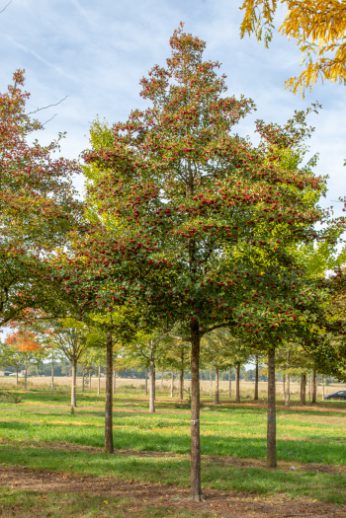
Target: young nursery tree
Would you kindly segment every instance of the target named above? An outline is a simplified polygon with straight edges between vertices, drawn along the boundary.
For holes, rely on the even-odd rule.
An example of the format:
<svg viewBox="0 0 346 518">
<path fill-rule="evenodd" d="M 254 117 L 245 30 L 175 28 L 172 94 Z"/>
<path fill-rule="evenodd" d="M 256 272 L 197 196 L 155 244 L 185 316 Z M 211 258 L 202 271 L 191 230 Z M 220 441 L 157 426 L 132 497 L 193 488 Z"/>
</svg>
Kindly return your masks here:
<svg viewBox="0 0 346 518">
<path fill-rule="evenodd" d="M 172 52 L 165 67 L 155 66 L 142 82 L 142 95 L 150 104 L 144 111 L 133 111 L 127 122 L 115 124 L 112 130 L 97 122 L 93 125 L 91 135 L 92 149 L 85 153 L 89 211 L 92 230 L 85 236 L 83 262 L 112 288 L 114 300 L 146 306 L 157 320 L 166 323 L 168 328 L 177 321 L 182 323 L 191 345 L 191 473 L 192 495 L 195 500 L 201 500 L 200 457 L 199 380 L 200 339 L 206 332 L 231 323 L 233 309 L 246 291 L 243 272 L 234 256 L 234 251 L 238 244 L 256 238 L 254 230 L 262 222 L 262 239 L 278 218 L 299 234 L 302 221 L 315 221 L 319 216 L 308 203 L 301 202 L 299 210 L 292 210 L 292 205 L 302 200 L 301 189 L 318 189 L 319 181 L 308 172 L 302 174 L 282 167 L 275 157 L 268 157 L 265 148 L 254 148 L 248 140 L 232 134 L 232 127 L 254 106 L 250 100 L 225 96 L 225 78 L 216 74 L 220 64 L 203 59 L 204 41 L 185 33 L 181 26 L 173 35 L 170 41 Z"/>
<path fill-rule="evenodd" d="M 52 301 L 52 295 L 46 280 L 47 269 L 44 259 L 51 250 L 64 243 L 67 232 L 74 224 L 79 205 L 74 198 L 74 192 L 71 181 L 73 173 L 77 172 L 78 168 L 74 162 L 60 158 L 55 158 L 53 154 L 59 150 L 59 139 L 45 146 L 40 145 L 33 137 L 35 132 L 43 128 L 39 122 L 33 119 L 27 111 L 26 105 L 29 95 L 24 89 L 24 73 L 19 69 L 13 76 L 13 82 L 4 93 L 0 93 L 0 168 L 1 172 L 0 187 L 0 327 L 19 316 L 26 307 L 39 307 L 42 302 Z"/>
<path fill-rule="evenodd" d="M 43 351 L 42 347 L 37 338 L 33 333 L 24 329 L 20 329 L 15 332 L 11 334 L 6 337 L 6 344 L 16 352 L 19 357 L 24 368 L 24 386 L 26 390 L 27 388 L 28 369 L 31 364 L 38 363 L 43 355 Z"/>
</svg>

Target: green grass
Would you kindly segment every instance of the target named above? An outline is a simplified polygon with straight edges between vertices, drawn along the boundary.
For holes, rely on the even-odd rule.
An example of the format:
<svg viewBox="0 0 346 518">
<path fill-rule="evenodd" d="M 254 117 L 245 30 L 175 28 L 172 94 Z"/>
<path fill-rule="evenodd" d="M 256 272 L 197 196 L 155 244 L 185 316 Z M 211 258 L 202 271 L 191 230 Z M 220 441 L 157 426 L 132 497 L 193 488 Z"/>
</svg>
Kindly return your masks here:
<svg viewBox="0 0 346 518">
<path fill-rule="evenodd" d="M 79 396 L 79 406 L 74 417 L 69 412 L 67 392 L 60 390 L 52 393 L 46 390 L 35 390 L 19 394 L 23 401 L 18 404 L 0 402 L 0 461 L 2 465 L 23 466 L 38 469 L 95 476 L 115 477 L 120 480 L 131 480 L 189 487 L 189 410 L 176 408 L 175 402 L 159 401 L 156 415 L 148 415 L 146 399 L 140 393 L 127 388 L 115 396 L 114 435 L 116 448 L 134 450 L 132 454 L 105 455 L 101 449 L 86 450 L 82 448 L 66 449 L 66 444 L 103 448 L 103 398 L 89 392 Z M 303 409 L 279 409 L 278 414 L 278 458 L 288 462 L 277 470 L 269 470 L 251 461 L 244 467 L 236 463 L 223 462 L 223 458 L 231 456 L 243 459 L 265 459 L 266 410 L 263 406 L 237 405 L 213 406 L 205 400 L 201 415 L 202 451 L 204 455 L 202 476 L 204 487 L 225 491 L 230 490 L 260 495 L 286 494 L 290 497 L 308 497 L 327 502 L 345 503 L 346 470 L 339 468 L 346 463 L 346 444 L 345 440 L 346 406 L 342 404 Z M 84 508 L 79 511 L 81 516 L 122 516 L 122 510 L 126 504 L 121 500 L 113 499 L 111 504 L 101 505 L 98 497 L 87 499 L 83 499 Z M 0 495 L 0 508 L 5 509 L 11 505 L 25 508 L 25 502 L 44 496 L 14 490 L 8 497 Z M 47 516 L 59 516 L 54 509 L 54 495 L 50 493 L 45 495 Z M 77 500 L 74 495 L 63 495 L 66 500 L 66 516 L 72 516 Z M 169 509 L 146 508 L 144 516 L 171 516 Z M 301 463 L 315 463 L 331 467 L 326 471 L 311 469 Z M 175 456 L 140 455 L 144 452 L 169 452 Z M 207 456 L 219 456 L 218 461 Z"/>
<path fill-rule="evenodd" d="M 80 406 L 74 416 L 70 415 L 67 403 L 67 394 L 36 391 L 21 395 L 23 402 L 17 405 L 1 403 L 2 417 L 0 424 L 0 438 L 13 441 L 57 442 L 63 440 L 71 443 L 99 447 L 103 447 L 103 400 L 92 394 L 84 394 L 79 401 Z M 121 394 L 115 399 L 114 430 L 115 444 L 117 448 L 143 451 L 166 451 L 178 453 L 188 453 L 190 448 L 189 427 L 189 410 L 176 408 L 173 403 L 162 402 L 158 404 L 158 412 L 154 415 L 148 415 L 146 407 L 146 400 L 138 398 L 138 394 L 133 393 Z M 346 413 L 334 407 L 327 411 L 321 410 L 278 410 L 278 454 L 280 459 L 290 462 L 313 463 L 322 463 L 338 465 L 346 463 L 345 427 Z M 266 408 L 243 405 L 227 407 L 204 406 L 201 413 L 202 450 L 204 454 L 264 459 L 266 454 L 265 434 L 266 430 Z"/>
<path fill-rule="evenodd" d="M 136 503 L 130 498 L 122 498 L 95 496 L 87 494 L 83 494 L 83 498 L 78 494 L 53 492 L 41 494 L 31 491 L 20 491 L 0 488 L 0 516 L 9 517 L 41 518 L 45 517 L 54 518 L 62 518 L 62 508 L 64 518 L 68 517 L 93 518 L 124 518 L 129 516 L 129 510 Z M 178 513 L 166 506 L 158 506 L 144 505 L 141 510 L 136 509 L 136 516 L 144 518 L 155 518 L 172 517 L 176 518 L 192 516 L 186 513 L 182 514 Z"/>
</svg>

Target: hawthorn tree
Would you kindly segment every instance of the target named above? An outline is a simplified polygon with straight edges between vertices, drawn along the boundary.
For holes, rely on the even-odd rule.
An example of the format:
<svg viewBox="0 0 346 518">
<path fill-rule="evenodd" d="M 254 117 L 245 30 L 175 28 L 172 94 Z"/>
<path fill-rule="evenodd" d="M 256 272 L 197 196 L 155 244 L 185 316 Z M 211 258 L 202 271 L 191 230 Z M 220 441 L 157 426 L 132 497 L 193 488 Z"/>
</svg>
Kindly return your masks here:
<svg viewBox="0 0 346 518">
<path fill-rule="evenodd" d="M 185 335 L 183 330 L 179 324 L 172 328 L 164 341 L 160 350 L 160 354 L 159 361 L 162 366 L 162 363 L 165 369 L 171 370 L 172 376 L 175 371 L 178 376 L 178 383 L 179 385 L 178 390 L 180 402 L 182 403 L 184 399 L 184 379 L 185 373 L 190 364 L 190 344 Z"/>
<path fill-rule="evenodd" d="M 200 458 L 199 379 L 200 340 L 205 333 L 231 323 L 234 309 L 248 289 L 237 249 L 241 243 L 250 243 L 258 238 L 255 229 L 262 225 L 261 239 L 265 240 L 278 219 L 298 235 L 306 223 L 317 221 L 319 214 L 300 192 L 319 190 L 320 181 L 307 171 L 301 172 L 283 166 L 273 152 L 270 157 L 264 147 L 255 148 L 249 141 L 232 133 L 233 126 L 252 109 L 254 103 L 242 97 L 238 100 L 225 95 L 225 78 L 216 74 L 220 64 L 203 59 L 204 41 L 185 33 L 181 26 L 173 35 L 170 41 L 172 52 L 165 67 L 155 66 L 142 81 L 142 95 L 149 103 L 148 109 L 133 111 L 126 122 L 114 124 L 112 130 L 96 121 L 91 130 L 92 149 L 85 152 L 89 215 L 92 229 L 81 243 L 83 262 L 106 285 L 111 287 L 114 301 L 143 306 L 169 327 L 180 321 L 191 344 L 191 473 L 192 495 L 195 500 L 201 500 Z"/>
<path fill-rule="evenodd" d="M 71 414 L 74 414 L 77 406 L 76 379 L 77 381 L 77 366 L 87 348 L 87 326 L 82 322 L 75 319 L 67 317 L 55 322 L 50 322 L 50 332 L 49 343 L 54 346 L 54 348 L 62 352 L 67 359 L 69 360 L 71 368 L 71 380 L 70 403 Z"/>
<path fill-rule="evenodd" d="M 219 387 L 220 385 L 220 371 L 227 369 L 225 368 L 235 367 L 236 395 L 235 401 L 240 403 L 240 373 L 241 365 L 245 363 L 248 359 L 250 354 L 250 349 L 240 340 L 232 336 L 230 329 L 222 328 L 213 330 L 213 331 L 203 336 L 201 343 L 201 358 L 203 366 L 211 366 L 215 372 L 215 403 L 219 405 L 220 401 Z"/>
<path fill-rule="evenodd" d="M 24 72 L 18 69 L 13 76 L 13 82 L 4 93 L 0 93 L 0 288 L 0 326 L 18 318 L 25 309 L 39 307 L 44 302 L 53 302 L 54 298 L 45 279 L 47 269 L 44 259 L 56 246 L 64 243 L 67 232 L 75 223 L 79 208 L 72 185 L 72 175 L 79 170 L 75 162 L 53 156 L 59 149 L 59 139 L 45 146 L 40 145 L 34 137 L 35 132 L 44 127 L 28 113 L 26 106 L 29 95 L 24 89 Z"/>
</svg>

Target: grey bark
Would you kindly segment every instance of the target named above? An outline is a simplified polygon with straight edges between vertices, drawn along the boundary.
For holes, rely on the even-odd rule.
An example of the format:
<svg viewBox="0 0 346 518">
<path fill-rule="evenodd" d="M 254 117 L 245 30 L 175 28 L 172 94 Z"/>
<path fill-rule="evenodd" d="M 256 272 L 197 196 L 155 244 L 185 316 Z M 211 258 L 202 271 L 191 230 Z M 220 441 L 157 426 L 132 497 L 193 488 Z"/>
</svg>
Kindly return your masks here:
<svg viewBox="0 0 346 518">
<path fill-rule="evenodd" d="M 270 348 L 268 352 L 268 400 L 267 423 L 267 466 L 274 469 L 277 465 L 276 454 L 276 398 L 275 375 L 275 348 Z"/>
<path fill-rule="evenodd" d="M 112 332 L 108 330 L 106 341 L 106 387 L 105 410 L 105 451 L 108 453 L 113 453 L 114 449 L 113 438 L 113 388 L 112 382 L 113 372 L 113 341 Z"/>
<path fill-rule="evenodd" d="M 77 363 L 74 359 L 71 363 L 71 402 L 70 400 L 71 408 L 71 414 L 74 414 L 75 409 L 77 405 L 76 396 L 76 383 L 77 367 Z"/>
<path fill-rule="evenodd" d="M 191 337 L 191 488 L 193 500 L 198 502 L 202 500 L 201 481 L 201 460 L 200 437 L 200 393 L 199 372 L 200 350 L 200 336 L 199 323 L 196 318 L 192 318 L 190 323 Z"/>
</svg>

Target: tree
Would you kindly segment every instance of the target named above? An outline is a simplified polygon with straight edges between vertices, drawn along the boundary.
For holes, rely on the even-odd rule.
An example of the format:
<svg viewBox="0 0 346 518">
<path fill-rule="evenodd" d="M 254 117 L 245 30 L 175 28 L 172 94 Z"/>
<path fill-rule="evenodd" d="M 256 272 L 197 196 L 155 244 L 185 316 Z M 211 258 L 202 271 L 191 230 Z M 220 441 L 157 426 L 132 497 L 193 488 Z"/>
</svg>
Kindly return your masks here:
<svg viewBox="0 0 346 518">
<path fill-rule="evenodd" d="M 24 386 L 26 390 L 27 388 L 28 368 L 30 364 L 39 362 L 42 355 L 42 348 L 34 334 L 32 332 L 21 329 L 7 336 L 6 341 L 7 345 L 14 349 L 19 355 L 22 363 L 24 367 Z"/>
<path fill-rule="evenodd" d="M 33 139 L 33 133 L 44 127 L 27 113 L 26 104 L 29 94 L 24 91 L 24 73 L 19 69 L 13 76 L 13 82 L 4 93 L 0 93 L 0 169 L 1 173 L 0 188 L 0 327 L 20 316 L 25 309 L 38 307 L 42 304 L 55 303 L 47 281 L 47 267 L 45 259 L 56 246 L 63 245 L 68 231 L 74 224 L 80 205 L 75 199 L 72 184 L 72 175 L 79 170 L 76 163 L 60 158 L 55 158 L 53 154 L 59 150 L 59 139 L 45 146 L 40 145 L 38 141 Z"/>
<path fill-rule="evenodd" d="M 11 367 L 15 369 L 16 375 L 16 385 L 20 384 L 19 383 L 19 373 L 20 369 L 23 365 L 23 357 L 20 351 L 10 346 L 5 343 L 1 343 L 0 358 L 2 368 L 3 367 Z"/>
<path fill-rule="evenodd" d="M 337 268 L 326 282 L 330 297 L 324 309 L 325 310 L 326 328 L 328 333 L 325 340 L 321 340 L 312 346 L 312 354 L 318 367 L 319 371 L 327 375 L 332 375 L 341 381 L 345 382 L 346 378 L 346 317 L 346 269 L 344 263 Z M 345 256 L 345 248 L 343 254 L 343 261 Z"/>
<path fill-rule="evenodd" d="M 87 333 L 86 325 L 71 318 L 67 318 L 59 322 L 54 331 L 54 335 L 52 335 L 51 341 L 55 343 L 56 347 L 61 350 L 66 357 L 70 361 L 71 369 L 71 396 L 70 400 L 71 414 L 74 414 L 77 406 L 76 384 L 77 372 L 77 367 L 78 363 L 86 349 L 87 345 L 87 341 L 86 337 Z"/>
<path fill-rule="evenodd" d="M 299 236 L 302 231 L 302 222 L 314 222 L 320 216 L 301 196 L 300 191 L 319 189 L 320 181 L 307 171 L 299 173 L 281 166 L 273 152 L 270 157 L 264 148 L 254 148 L 248 140 L 232 134 L 232 128 L 253 106 L 252 102 L 243 98 L 226 97 L 224 78 L 217 75 L 218 63 L 203 60 L 204 42 L 184 32 L 182 26 L 170 39 L 172 51 L 166 67 L 155 66 L 142 83 L 142 96 L 151 103 L 145 111 L 134 110 L 126 122 L 116 124 L 111 130 L 98 122 L 93 125 L 91 133 L 92 149 L 85 153 L 91 231 L 84 238 L 82 260 L 84 265 L 98 277 L 115 301 L 144 306 L 158 321 L 165 322 L 168 328 L 178 321 L 184 326 L 186 338 L 191 342 L 191 459 L 192 496 L 196 501 L 201 499 L 200 463 L 199 374 L 200 340 L 203 335 L 215 328 L 230 324 L 235 306 L 248 289 L 245 272 L 240 265 L 242 254 L 235 255 L 237 246 L 257 239 L 255 230 L 260 223 L 264 240 L 277 218 Z"/>
<path fill-rule="evenodd" d="M 231 330 L 226 328 L 222 328 L 214 330 L 203 337 L 201 344 L 201 359 L 203 365 L 210 365 L 215 371 L 215 403 L 219 404 L 220 400 L 219 389 L 220 375 L 220 371 L 235 366 L 236 388 L 236 402 L 240 402 L 240 373 L 241 365 L 245 363 L 248 359 L 250 354 L 250 349 L 238 339 L 233 336 Z"/>
<path fill-rule="evenodd" d="M 171 329 L 168 336 L 165 339 L 160 350 L 159 363 L 164 366 L 164 368 L 172 371 L 172 374 L 177 371 L 179 379 L 179 397 L 181 404 L 184 399 L 184 375 L 190 364 L 190 344 L 184 335 L 184 329 L 178 324 Z"/>
<path fill-rule="evenodd" d="M 244 0 L 241 9 L 245 10 L 241 28 L 241 35 L 255 33 L 258 40 L 264 40 L 266 48 L 271 40 L 274 27 L 274 21 L 280 4 L 286 8 L 286 16 L 278 31 L 284 35 L 295 40 L 302 54 L 305 68 L 298 77 L 292 77 L 286 81 L 286 85 L 295 92 L 299 90 L 303 91 L 307 88 L 313 86 L 319 79 L 346 84 L 346 44 L 345 40 L 346 20 L 346 7 L 344 0 Z"/>
</svg>

